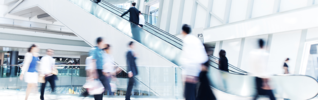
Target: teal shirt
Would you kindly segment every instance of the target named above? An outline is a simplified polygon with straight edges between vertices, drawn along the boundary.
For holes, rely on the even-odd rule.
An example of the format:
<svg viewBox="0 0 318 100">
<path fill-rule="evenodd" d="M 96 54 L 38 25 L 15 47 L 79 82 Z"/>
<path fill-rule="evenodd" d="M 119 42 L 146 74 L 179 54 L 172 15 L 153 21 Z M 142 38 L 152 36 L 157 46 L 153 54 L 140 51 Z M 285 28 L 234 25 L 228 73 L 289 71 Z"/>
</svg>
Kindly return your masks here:
<svg viewBox="0 0 318 100">
<path fill-rule="evenodd" d="M 96 69 L 103 69 L 104 60 L 102 59 L 104 59 L 103 56 L 104 51 L 101 49 L 97 47 L 95 47 L 95 49 L 93 51 L 92 56 L 91 54 L 92 58 L 92 59 L 96 60 Z"/>
</svg>

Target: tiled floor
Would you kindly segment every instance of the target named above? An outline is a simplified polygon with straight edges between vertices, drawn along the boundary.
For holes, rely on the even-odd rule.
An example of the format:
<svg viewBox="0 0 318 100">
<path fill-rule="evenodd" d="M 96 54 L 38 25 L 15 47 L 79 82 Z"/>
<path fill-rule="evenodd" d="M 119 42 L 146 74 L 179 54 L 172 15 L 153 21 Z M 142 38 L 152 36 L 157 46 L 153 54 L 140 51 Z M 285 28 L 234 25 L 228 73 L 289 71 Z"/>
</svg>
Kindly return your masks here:
<svg viewBox="0 0 318 100">
<path fill-rule="evenodd" d="M 0 90 L 0 100 L 24 100 L 25 94 L 26 93 L 22 91 L 8 90 Z M 58 95 L 46 94 L 45 96 L 45 100 L 93 100 L 93 98 L 92 97 L 88 97 L 84 98 L 83 97 L 79 97 L 76 95 Z M 227 94 L 219 91 L 215 91 L 215 95 L 217 96 L 218 100 L 251 100 L 251 98 L 249 97 L 240 97 L 232 95 Z M 132 98 L 132 100 L 184 100 L 182 99 L 177 99 L 159 98 Z M 35 93 L 37 94 L 31 94 L 28 100 L 39 100 L 39 93 Z M 105 97 L 104 100 L 124 100 L 124 97 L 115 97 L 111 98 Z M 270 100 L 266 98 L 265 98 L 261 98 L 258 100 Z M 281 98 L 280 100 L 282 100 Z"/>
</svg>

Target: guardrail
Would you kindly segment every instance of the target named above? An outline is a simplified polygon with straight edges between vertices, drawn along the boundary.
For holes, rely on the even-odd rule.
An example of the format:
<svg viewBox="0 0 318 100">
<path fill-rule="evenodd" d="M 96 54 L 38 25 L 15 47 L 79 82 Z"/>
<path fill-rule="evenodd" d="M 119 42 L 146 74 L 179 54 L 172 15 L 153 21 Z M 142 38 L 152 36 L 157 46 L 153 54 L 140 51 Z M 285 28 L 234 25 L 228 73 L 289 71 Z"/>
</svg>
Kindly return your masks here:
<svg viewBox="0 0 318 100">
<path fill-rule="evenodd" d="M 74 33 L 71 30 L 64 26 L 59 25 L 49 24 L 34 22 L 21 20 L 13 19 L 6 18 L 0 17 L 0 25 L 5 26 L 18 27 L 23 28 L 34 29 L 38 29 L 50 31 L 64 32 L 69 33 Z"/>
</svg>

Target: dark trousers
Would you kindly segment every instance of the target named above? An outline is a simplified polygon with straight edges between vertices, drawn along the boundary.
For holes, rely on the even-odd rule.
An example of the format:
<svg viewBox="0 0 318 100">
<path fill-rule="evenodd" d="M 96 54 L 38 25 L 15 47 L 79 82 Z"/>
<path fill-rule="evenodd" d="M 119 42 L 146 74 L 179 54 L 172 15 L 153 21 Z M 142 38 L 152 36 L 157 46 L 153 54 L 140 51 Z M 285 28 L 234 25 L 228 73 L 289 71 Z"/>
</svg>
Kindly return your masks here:
<svg viewBox="0 0 318 100">
<path fill-rule="evenodd" d="M 139 27 L 138 28 L 138 24 L 135 24 L 131 22 L 131 24 L 130 22 L 131 28 L 132 38 L 137 41 L 140 42 L 141 42 L 140 35 L 140 31 L 141 31 Z"/>
<path fill-rule="evenodd" d="M 103 74 L 102 70 L 101 69 L 97 69 L 97 71 L 98 77 L 105 89 L 105 93 L 106 91 L 111 92 L 110 81 L 110 80 L 106 78 Z M 98 95 L 94 95 L 94 99 L 97 100 L 102 100 L 103 99 L 103 95 L 104 93 Z"/>
<path fill-rule="evenodd" d="M 262 89 L 263 83 L 263 79 L 261 78 L 255 77 L 255 81 L 256 89 L 257 94 L 254 96 L 253 100 L 257 100 L 258 96 L 261 95 L 265 95 L 269 97 L 270 99 L 271 100 L 276 100 L 276 99 L 272 91 L 273 90 L 266 90 Z"/>
<path fill-rule="evenodd" d="M 40 88 L 41 93 L 40 98 L 42 100 L 44 100 L 44 94 L 47 81 L 48 82 L 49 82 L 53 93 L 55 90 L 55 79 L 56 79 L 54 75 L 51 76 L 45 77 L 45 82 L 41 84 L 41 90 Z"/>
<path fill-rule="evenodd" d="M 132 78 L 129 78 L 127 89 L 125 97 L 126 99 L 124 100 L 130 100 L 131 93 L 134 85 L 135 84 L 135 80 L 134 77 L 130 77 Z"/>
<path fill-rule="evenodd" d="M 196 87 L 197 87 L 195 83 L 187 83 L 186 81 L 185 86 L 184 94 L 185 100 L 196 100 Z"/>
</svg>

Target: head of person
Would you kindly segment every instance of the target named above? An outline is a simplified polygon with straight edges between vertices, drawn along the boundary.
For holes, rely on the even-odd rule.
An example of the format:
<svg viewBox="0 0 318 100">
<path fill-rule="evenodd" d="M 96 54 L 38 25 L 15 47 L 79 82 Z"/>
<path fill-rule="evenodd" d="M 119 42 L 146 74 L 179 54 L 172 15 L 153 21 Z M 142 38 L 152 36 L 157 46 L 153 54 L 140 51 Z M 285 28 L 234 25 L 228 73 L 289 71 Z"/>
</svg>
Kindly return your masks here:
<svg viewBox="0 0 318 100">
<path fill-rule="evenodd" d="M 288 58 L 286 58 L 285 62 L 287 62 L 291 59 Z"/>
<path fill-rule="evenodd" d="M 96 40 L 97 46 L 102 49 L 105 48 L 105 45 L 102 37 L 98 37 Z"/>
<path fill-rule="evenodd" d="M 136 2 L 132 2 L 132 6 L 135 7 L 136 6 Z"/>
<path fill-rule="evenodd" d="M 222 49 L 221 49 L 219 53 L 219 57 L 226 57 L 226 51 Z"/>
<path fill-rule="evenodd" d="M 185 36 L 191 33 L 191 28 L 188 24 L 184 24 L 182 27 L 182 32 L 180 33 L 184 36 Z"/>
<path fill-rule="evenodd" d="M 47 55 L 52 56 L 53 56 L 54 52 L 52 49 L 47 49 L 46 52 Z"/>
<path fill-rule="evenodd" d="M 39 49 L 36 44 L 32 44 L 28 49 L 28 52 L 31 53 L 36 53 L 40 50 Z"/>
<path fill-rule="evenodd" d="M 108 44 L 105 44 L 105 46 L 104 51 L 109 54 L 112 53 L 110 51 L 110 47 L 112 47 Z"/>
<path fill-rule="evenodd" d="M 265 45 L 265 41 L 263 39 L 259 39 L 258 41 L 258 45 L 260 49 L 263 49 Z"/>
<path fill-rule="evenodd" d="M 140 16 L 142 14 L 140 10 L 139 13 Z"/>
<path fill-rule="evenodd" d="M 134 42 L 132 41 L 131 42 L 130 41 L 128 45 L 130 49 L 134 49 Z"/>
</svg>

